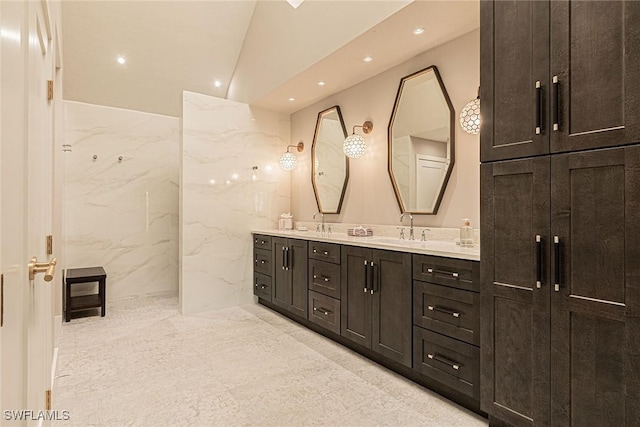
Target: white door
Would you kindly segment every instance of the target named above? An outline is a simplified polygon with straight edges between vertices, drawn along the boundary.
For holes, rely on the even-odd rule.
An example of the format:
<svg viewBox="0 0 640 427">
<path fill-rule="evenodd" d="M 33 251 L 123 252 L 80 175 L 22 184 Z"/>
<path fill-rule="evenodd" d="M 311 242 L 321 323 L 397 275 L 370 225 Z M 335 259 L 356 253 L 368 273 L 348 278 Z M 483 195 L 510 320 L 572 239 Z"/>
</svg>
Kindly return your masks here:
<svg viewBox="0 0 640 427">
<path fill-rule="evenodd" d="M 433 211 L 439 195 L 441 186 L 443 182 L 449 162 L 446 158 L 419 154 L 416 157 L 416 205 L 418 211 Z"/>
<path fill-rule="evenodd" d="M 34 280 L 29 280 L 28 262 L 34 256 L 41 263 L 52 257 L 46 253 L 46 236 L 51 233 L 53 122 L 53 103 L 47 99 L 47 81 L 53 78 L 53 55 L 51 51 L 49 11 L 45 1 L 7 2 L 1 1 L 0 6 L 0 198 L 0 235 L 2 243 L 0 251 L 0 266 L 4 281 L 4 321 L 1 338 L 1 383 L 2 415 L 4 421 L 9 417 L 22 417 L 26 425 L 39 425 L 38 412 L 45 410 L 45 392 L 51 385 L 52 336 L 51 283 L 43 281 L 43 274 L 37 274 Z"/>
</svg>

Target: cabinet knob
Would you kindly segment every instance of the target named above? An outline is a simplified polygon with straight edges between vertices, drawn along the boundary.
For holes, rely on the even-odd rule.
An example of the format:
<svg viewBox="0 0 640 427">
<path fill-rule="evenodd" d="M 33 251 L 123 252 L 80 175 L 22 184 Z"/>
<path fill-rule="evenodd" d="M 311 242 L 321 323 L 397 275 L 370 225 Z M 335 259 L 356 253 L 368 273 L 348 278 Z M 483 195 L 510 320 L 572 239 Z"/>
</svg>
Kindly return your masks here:
<svg viewBox="0 0 640 427">
<path fill-rule="evenodd" d="M 324 251 L 324 255 L 328 255 L 328 251 Z"/>
</svg>

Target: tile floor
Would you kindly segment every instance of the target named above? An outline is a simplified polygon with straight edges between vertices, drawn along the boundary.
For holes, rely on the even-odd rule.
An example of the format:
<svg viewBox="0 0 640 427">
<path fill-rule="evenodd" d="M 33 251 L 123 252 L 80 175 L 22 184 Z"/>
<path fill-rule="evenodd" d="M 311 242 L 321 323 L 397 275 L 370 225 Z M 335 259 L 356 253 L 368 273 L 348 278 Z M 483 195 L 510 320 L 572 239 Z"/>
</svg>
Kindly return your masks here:
<svg viewBox="0 0 640 427">
<path fill-rule="evenodd" d="M 65 323 L 59 349 L 58 369 L 53 396 L 54 409 L 70 411 L 71 419 L 53 424 L 67 427 L 74 426 L 292 426 L 316 425 L 339 426 L 487 426 L 487 421 L 343 347 L 257 304 L 221 310 L 193 316 L 180 316 L 176 297 L 149 297 L 110 303 L 106 317 L 88 317 Z"/>
</svg>

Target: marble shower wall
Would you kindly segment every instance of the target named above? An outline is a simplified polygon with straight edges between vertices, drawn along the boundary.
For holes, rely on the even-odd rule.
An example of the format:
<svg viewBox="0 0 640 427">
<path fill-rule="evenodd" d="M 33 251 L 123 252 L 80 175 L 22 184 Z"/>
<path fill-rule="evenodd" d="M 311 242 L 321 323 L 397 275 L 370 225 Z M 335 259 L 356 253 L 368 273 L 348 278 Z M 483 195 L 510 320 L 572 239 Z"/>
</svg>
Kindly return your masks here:
<svg viewBox="0 0 640 427">
<path fill-rule="evenodd" d="M 180 255 L 180 302 L 182 314 L 186 314 L 245 304 L 252 302 L 252 244 L 250 230 L 261 228 L 276 228 L 279 215 L 290 210 L 289 173 L 282 171 L 278 165 L 279 155 L 284 152 L 289 141 L 289 119 L 288 115 L 250 108 L 245 104 L 184 91 L 183 100 L 182 162 L 181 168 Z M 305 141 L 305 151 L 310 149 L 311 141 Z"/>
<path fill-rule="evenodd" d="M 101 106 L 65 101 L 65 125 L 66 143 L 71 145 L 71 151 L 65 153 L 65 251 L 67 268 L 102 265 L 107 273 L 107 299 L 112 300 L 144 295 L 178 293 L 178 190 L 180 122 L 178 118 Z"/>
</svg>

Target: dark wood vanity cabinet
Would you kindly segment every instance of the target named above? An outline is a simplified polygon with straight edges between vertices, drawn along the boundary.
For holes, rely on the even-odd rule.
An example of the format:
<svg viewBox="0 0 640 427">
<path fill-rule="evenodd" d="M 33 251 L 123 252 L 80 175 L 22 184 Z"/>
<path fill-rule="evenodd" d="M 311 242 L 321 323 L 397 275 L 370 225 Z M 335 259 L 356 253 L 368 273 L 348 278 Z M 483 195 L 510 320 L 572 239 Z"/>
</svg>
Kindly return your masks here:
<svg viewBox="0 0 640 427">
<path fill-rule="evenodd" d="M 272 237 L 272 247 L 273 261 L 272 270 L 273 286 L 271 302 L 275 305 L 303 318 L 307 319 L 307 305 L 308 301 L 307 286 L 307 242 L 303 240 Z"/>
<path fill-rule="evenodd" d="M 446 386 L 455 392 L 463 394 L 479 405 L 480 393 L 480 340 L 479 267 L 479 263 L 474 261 L 413 254 L 413 369 L 435 381 Z"/>
<path fill-rule="evenodd" d="M 412 367 L 411 318 L 411 255 L 407 253 L 348 246 L 343 246 L 341 266 L 341 335 L 354 342 L 368 348 L 385 357 L 400 363 L 408 367 Z"/>
<path fill-rule="evenodd" d="M 640 3 L 634 0 L 620 1 L 502 1 L 482 0 L 481 5 L 481 86 L 482 118 L 481 155 L 482 162 L 621 145 L 640 142 L 640 66 L 636 52 L 640 51 L 640 40 L 636 26 L 640 19 Z"/>
<path fill-rule="evenodd" d="M 253 285 L 254 283 L 253 291 L 254 295 L 271 302 L 272 284 L 272 270 L 271 241 L 271 236 L 257 235 L 252 236 L 254 241 L 253 248 L 254 264 Z"/>
<path fill-rule="evenodd" d="M 482 180 L 482 324 L 482 408 L 494 417 L 515 426 L 560 425 L 633 426 L 640 422 L 640 316 L 640 214 L 640 145 L 485 164 L 481 166 Z"/>
</svg>

